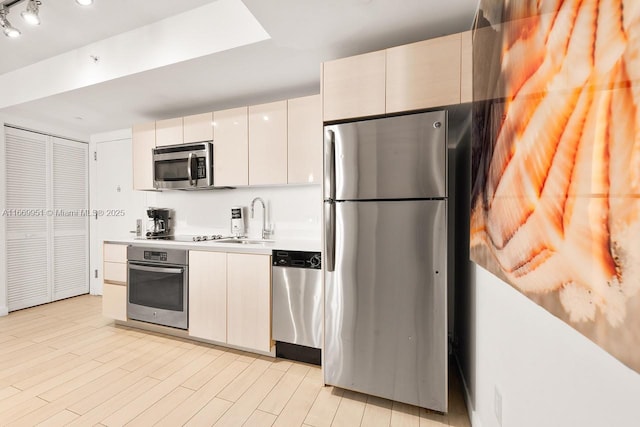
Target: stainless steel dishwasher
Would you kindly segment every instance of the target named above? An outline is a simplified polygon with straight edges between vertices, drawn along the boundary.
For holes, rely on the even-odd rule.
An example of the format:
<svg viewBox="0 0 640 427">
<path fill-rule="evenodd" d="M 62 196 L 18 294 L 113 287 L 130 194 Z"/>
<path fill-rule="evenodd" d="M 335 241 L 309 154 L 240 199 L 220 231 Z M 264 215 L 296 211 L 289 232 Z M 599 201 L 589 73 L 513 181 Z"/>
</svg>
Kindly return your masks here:
<svg viewBox="0 0 640 427">
<path fill-rule="evenodd" d="M 321 360 L 323 299 L 322 290 L 321 252 L 310 252 L 279 250 L 274 250 L 272 254 L 272 339 L 276 341 L 276 356 L 321 365 Z"/>
</svg>

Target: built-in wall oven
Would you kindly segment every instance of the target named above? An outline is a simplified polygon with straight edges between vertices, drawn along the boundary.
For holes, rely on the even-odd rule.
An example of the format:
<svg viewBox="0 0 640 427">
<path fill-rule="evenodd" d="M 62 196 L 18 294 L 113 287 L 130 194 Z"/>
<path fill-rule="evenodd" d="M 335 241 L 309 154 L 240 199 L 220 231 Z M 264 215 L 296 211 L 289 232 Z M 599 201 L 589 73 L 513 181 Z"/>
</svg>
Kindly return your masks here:
<svg viewBox="0 0 640 427">
<path fill-rule="evenodd" d="M 188 326 L 188 251 L 178 249 L 146 247 L 129 245 L 127 249 L 128 269 L 128 289 L 127 314 L 129 319 L 137 320 L 186 330 Z"/>
</svg>

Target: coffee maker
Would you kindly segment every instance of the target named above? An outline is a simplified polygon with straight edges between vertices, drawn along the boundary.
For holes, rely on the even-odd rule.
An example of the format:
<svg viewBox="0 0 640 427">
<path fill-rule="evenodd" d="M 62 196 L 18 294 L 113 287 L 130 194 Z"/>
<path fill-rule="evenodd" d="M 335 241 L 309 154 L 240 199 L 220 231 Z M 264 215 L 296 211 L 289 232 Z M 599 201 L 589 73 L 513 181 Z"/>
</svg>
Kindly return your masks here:
<svg viewBox="0 0 640 427">
<path fill-rule="evenodd" d="M 167 238 L 172 235 L 172 231 L 170 221 L 172 217 L 170 209 L 149 207 L 147 210 L 147 214 L 149 218 L 149 228 L 145 236 L 150 239 L 158 239 Z"/>
</svg>

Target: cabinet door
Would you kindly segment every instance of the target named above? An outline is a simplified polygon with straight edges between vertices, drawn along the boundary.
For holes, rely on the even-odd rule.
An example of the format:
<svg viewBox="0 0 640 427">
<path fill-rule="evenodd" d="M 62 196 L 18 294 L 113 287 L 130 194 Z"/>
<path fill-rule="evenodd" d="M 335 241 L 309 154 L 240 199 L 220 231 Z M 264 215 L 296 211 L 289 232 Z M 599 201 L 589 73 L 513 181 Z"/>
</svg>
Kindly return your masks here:
<svg viewBox="0 0 640 427">
<path fill-rule="evenodd" d="M 386 112 L 389 113 L 421 109 L 460 103 L 461 34 L 452 35 L 387 49 L 386 90 Z"/>
<path fill-rule="evenodd" d="M 472 102 L 472 34 L 470 30 L 462 33 L 461 34 L 461 103 L 465 103 Z"/>
<path fill-rule="evenodd" d="M 214 130 L 214 185 L 222 187 L 229 186 L 246 186 L 249 182 L 248 166 L 249 162 L 248 117 L 248 106 L 213 112 Z"/>
<path fill-rule="evenodd" d="M 134 125 L 132 131 L 132 156 L 133 178 L 133 188 L 136 190 L 153 190 L 153 170 L 152 149 L 156 147 L 155 136 L 155 122 Z"/>
<path fill-rule="evenodd" d="M 384 114 L 385 110 L 385 51 L 379 51 L 361 55 L 325 62 L 323 66 L 323 120 L 327 121 Z"/>
<path fill-rule="evenodd" d="M 117 263 L 105 261 L 103 264 L 103 279 L 105 282 L 122 284 L 126 284 L 127 280 L 127 263 Z"/>
<path fill-rule="evenodd" d="M 287 100 L 260 105 L 249 106 L 249 185 L 287 184 Z"/>
<path fill-rule="evenodd" d="M 188 332 L 190 336 L 224 343 L 227 339 L 226 328 L 227 306 L 227 254 L 220 252 L 189 251 L 189 323 Z"/>
<path fill-rule="evenodd" d="M 123 321 L 127 321 L 127 313 L 126 309 L 127 301 L 127 287 L 123 285 L 103 283 L 102 310 L 104 316 L 113 319 Z"/>
<path fill-rule="evenodd" d="M 163 146 L 183 143 L 183 117 L 175 118 L 158 121 L 156 123 L 156 146 Z"/>
<path fill-rule="evenodd" d="M 103 260 L 106 262 L 123 263 L 127 262 L 127 244 L 117 244 L 103 243 Z"/>
<path fill-rule="evenodd" d="M 270 352 L 271 346 L 271 256 L 267 255 L 243 254 L 236 254 L 228 253 L 227 258 L 228 320 L 227 343 L 241 347 L 266 352 Z"/>
<path fill-rule="evenodd" d="M 321 99 L 319 95 L 305 97 L 288 100 L 288 183 L 292 184 L 313 183 L 320 183 L 322 172 L 322 150 L 323 149 Z"/>
<path fill-rule="evenodd" d="M 211 141 L 213 138 L 212 113 L 205 113 L 183 117 L 183 139 L 184 143 L 189 143 L 207 141 Z"/>
</svg>

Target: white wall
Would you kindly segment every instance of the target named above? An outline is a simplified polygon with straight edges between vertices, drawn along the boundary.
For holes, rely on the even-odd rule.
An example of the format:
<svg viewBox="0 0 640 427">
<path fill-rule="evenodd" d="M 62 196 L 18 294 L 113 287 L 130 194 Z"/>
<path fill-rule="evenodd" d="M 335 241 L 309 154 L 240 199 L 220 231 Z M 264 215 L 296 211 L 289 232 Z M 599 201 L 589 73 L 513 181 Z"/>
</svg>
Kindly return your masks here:
<svg viewBox="0 0 640 427">
<path fill-rule="evenodd" d="M 249 205 L 254 197 L 261 197 L 267 205 L 267 221 L 274 225 L 274 238 L 279 239 L 307 239 L 320 240 L 320 223 L 322 203 L 320 185 L 238 188 L 222 190 L 186 191 L 167 191 L 155 194 L 155 207 L 171 208 L 175 210 L 175 234 L 217 233 L 225 235 L 230 235 L 230 210 L 232 206 L 243 206 L 249 236 L 259 237 L 262 225 L 262 206 L 258 203 L 255 207 L 255 218 L 251 221 Z"/>
<path fill-rule="evenodd" d="M 498 388 L 502 396 L 502 426 L 524 427 L 559 426 L 601 427 L 605 426 L 628 427 L 640 425 L 640 375 L 625 366 L 575 330 L 481 267 L 475 266 L 472 272 L 475 277 L 467 294 L 469 335 L 461 344 L 461 360 L 465 374 L 473 427 L 496 427 L 500 425 L 494 412 L 494 389 Z"/>
</svg>

